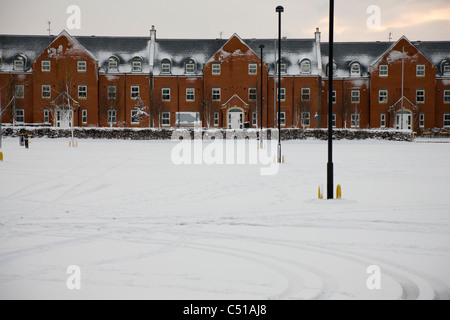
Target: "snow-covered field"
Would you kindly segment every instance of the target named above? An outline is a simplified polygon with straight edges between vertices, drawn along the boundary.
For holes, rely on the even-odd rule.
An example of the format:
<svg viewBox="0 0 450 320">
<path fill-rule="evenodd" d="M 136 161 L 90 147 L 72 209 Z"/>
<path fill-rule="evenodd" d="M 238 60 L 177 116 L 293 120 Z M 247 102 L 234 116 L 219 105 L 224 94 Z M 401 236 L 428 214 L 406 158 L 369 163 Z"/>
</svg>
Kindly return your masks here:
<svg viewBox="0 0 450 320">
<path fill-rule="evenodd" d="M 69 148 L 67 139 L 33 139 L 29 150 L 19 146 L 18 139 L 8 138 L 3 141 L 4 162 L 0 162 L 0 299 L 324 299 L 450 299 L 450 143 L 366 141 L 336 141 L 334 145 L 335 185 L 342 184 L 342 200 L 317 200 L 317 189 L 320 184 L 326 185 L 327 142 L 315 141 L 298 141 L 282 142 L 286 162 L 275 175 L 260 175 L 260 165 L 174 165 L 170 156 L 176 142 L 146 141 L 79 140 L 79 148 Z M 67 272 L 67 267 L 77 265 L 79 272 Z M 80 283 L 80 289 L 69 290 L 68 286 Z"/>
</svg>

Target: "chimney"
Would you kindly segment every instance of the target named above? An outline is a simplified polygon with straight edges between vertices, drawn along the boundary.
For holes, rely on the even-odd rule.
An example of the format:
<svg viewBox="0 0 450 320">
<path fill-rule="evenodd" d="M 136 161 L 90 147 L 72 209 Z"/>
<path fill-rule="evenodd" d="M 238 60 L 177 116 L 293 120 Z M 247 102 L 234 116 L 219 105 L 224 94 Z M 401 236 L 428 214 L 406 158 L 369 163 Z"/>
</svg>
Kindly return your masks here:
<svg viewBox="0 0 450 320">
<path fill-rule="evenodd" d="M 152 40 L 156 40 L 156 30 L 154 25 L 152 25 L 152 29 L 150 31 L 150 37 Z"/>
<path fill-rule="evenodd" d="M 320 44 L 321 37 L 321 33 L 318 27 L 317 26 L 315 34 L 315 38 L 316 44 Z"/>
<path fill-rule="evenodd" d="M 316 28 L 315 37 L 315 49 L 319 75 L 321 75 L 322 71 L 322 65 L 321 46 L 321 33 L 318 27 Z"/>
<path fill-rule="evenodd" d="M 150 31 L 150 46 L 149 51 L 150 49 L 149 55 L 149 57 L 150 73 L 154 74 L 153 73 L 154 61 L 155 57 L 156 39 L 156 30 L 154 25 L 152 25 L 152 29 Z"/>
</svg>

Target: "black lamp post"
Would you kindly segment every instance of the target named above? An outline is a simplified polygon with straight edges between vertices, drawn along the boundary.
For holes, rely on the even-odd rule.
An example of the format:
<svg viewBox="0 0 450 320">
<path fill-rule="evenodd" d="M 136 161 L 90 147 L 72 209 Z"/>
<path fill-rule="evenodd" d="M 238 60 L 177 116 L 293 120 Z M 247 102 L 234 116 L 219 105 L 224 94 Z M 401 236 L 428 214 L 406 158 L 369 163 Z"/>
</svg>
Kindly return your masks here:
<svg viewBox="0 0 450 320">
<path fill-rule="evenodd" d="M 333 103 L 333 74 L 334 70 L 333 57 L 333 45 L 334 37 L 333 39 L 334 29 L 334 0 L 330 0 L 329 25 L 329 60 L 328 64 L 329 86 L 329 92 L 328 123 L 328 152 L 327 175 L 327 199 L 334 199 L 333 190 L 334 185 L 333 182 L 333 172 L 334 170 L 332 152 L 332 119 L 333 115 L 332 111 Z"/>
<path fill-rule="evenodd" d="M 279 15 L 278 39 L 278 92 L 277 96 L 278 100 L 278 150 L 278 157 L 277 162 L 281 164 L 281 119 L 280 115 L 281 115 L 280 109 L 281 97 L 281 13 L 284 12 L 284 8 L 281 6 L 277 6 L 276 11 Z"/>
<path fill-rule="evenodd" d="M 261 44 L 259 47 L 261 51 L 261 65 L 260 70 L 261 76 L 260 74 L 261 79 L 260 88 L 260 146 L 262 149 L 263 145 L 263 99 L 263 50 L 265 46 Z"/>
</svg>

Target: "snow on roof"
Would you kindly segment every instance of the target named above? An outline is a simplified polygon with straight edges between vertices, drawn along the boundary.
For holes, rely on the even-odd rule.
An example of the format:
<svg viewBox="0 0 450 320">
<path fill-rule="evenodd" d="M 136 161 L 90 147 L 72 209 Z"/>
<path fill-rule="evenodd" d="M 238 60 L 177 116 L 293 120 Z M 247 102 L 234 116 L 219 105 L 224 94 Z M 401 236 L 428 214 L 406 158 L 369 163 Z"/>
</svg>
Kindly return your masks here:
<svg viewBox="0 0 450 320">
<path fill-rule="evenodd" d="M 151 42 L 150 37 L 74 36 L 73 38 L 91 54 L 99 63 L 100 73 L 112 73 L 107 70 L 108 58 L 115 56 L 119 59 L 119 66 L 116 73 L 132 73 L 132 62 L 135 57 L 141 57 L 143 62 L 142 67 L 142 73 L 150 73 L 150 50 Z M 189 58 L 195 61 L 195 71 L 192 75 L 202 75 L 203 66 L 230 39 L 156 39 L 154 69 L 154 74 L 161 74 L 161 62 L 165 59 L 169 59 L 171 63 L 171 75 L 185 75 L 185 63 Z M 346 77 L 350 76 L 350 62 L 358 62 L 361 66 L 361 73 L 363 77 L 368 76 L 370 66 L 378 60 L 394 44 L 387 42 L 348 42 L 334 44 L 334 61 L 337 66 L 337 77 Z M 1 71 L 5 72 L 12 71 L 14 59 L 20 54 L 26 57 L 24 70 L 30 73 L 32 61 L 38 57 L 56 38 L 55 36 L 36 36 L 0 35 L 0 45 Z M 309 39 L 282 39 L 282 61 L 287 65 L 286 75 L 302 75 L 300 71 L 300 61 L 307 59 L 311 61 L 311 75 L 319 75 L 315 46 L 315 38 Z M 438 77 L 441 73 L 441 63 L 445 60 L 450 61 L 450 41 L 423 41 L 418 44 L 417 49 L 438 67 Z M 269 67 L 269 74 L 275 74 L 278 39 L 239 39 L 244 43 L 255 53 L 260 56 L 260 45 L 264 45 L 263 53 L 265 62 Z M 324 67 L 322 75 L 325 75 L 328 62 L 328 43 L 322 43 L 320 48 L 322 54 L 321 61 Z"/>
</svg>

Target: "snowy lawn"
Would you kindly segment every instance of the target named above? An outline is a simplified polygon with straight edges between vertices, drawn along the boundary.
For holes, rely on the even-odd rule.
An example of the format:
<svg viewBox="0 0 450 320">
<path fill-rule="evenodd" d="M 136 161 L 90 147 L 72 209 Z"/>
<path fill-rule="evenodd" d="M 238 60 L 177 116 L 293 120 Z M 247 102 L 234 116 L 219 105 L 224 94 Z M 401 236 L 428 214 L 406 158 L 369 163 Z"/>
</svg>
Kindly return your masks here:
<svg viewBox="0 0 450 320">
<path fill-rule="evenodd" d="M 317 200 L 317 187 L 326 184 L 327 144 L 320 141 L 291 141 L 282 143 L 286 161 L 275 176 L 260 176 L 260 165 L 174 165 L 170 156 L 176 142 L 154 141 L 79 140 L 79 148 L 69 148 L 67 139 L 33 139 L 29 150 L 19 146 L 18 139 L 8 138 L 3 141 L 4 162 L 0 162 L 0 299 L 370 299 L 450 299 L 450 143 L 366 141 L 336 141 L 334 145 L 335 185 L 342 184 L 343 200 Z M 70 265 L 78 265 L 80 273 L 66 273 Z M 68 289 L 79 282 L 80 289 Z"/>
</svg>

